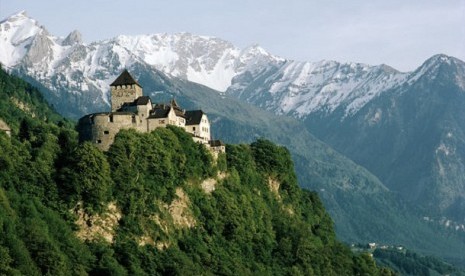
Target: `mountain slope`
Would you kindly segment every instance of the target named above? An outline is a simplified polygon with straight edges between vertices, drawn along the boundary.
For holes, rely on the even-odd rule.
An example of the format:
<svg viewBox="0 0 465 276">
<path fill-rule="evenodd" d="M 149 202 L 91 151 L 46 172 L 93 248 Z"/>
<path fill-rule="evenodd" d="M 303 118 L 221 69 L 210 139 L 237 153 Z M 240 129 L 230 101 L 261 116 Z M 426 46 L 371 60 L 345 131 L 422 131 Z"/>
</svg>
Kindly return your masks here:
<svg viewBox="0 0 465 276">
<path fill-rule="evenodd" d="M 370 257 L 353 253 L 335 238 L 331 220 L 316 194 L 299 188 L 289 152 L 284 148 L 262 139 L 248 145 L 227 145 L 227 153 L 214 162 L 205 147 L 194 142 L 188 133 L 177 127 L 160 128 L 151 133 L 138 133 L 133 130 L 120 132 L 109 151 L 105 154 L 89 143 L 78 144 L 72 129 L 49 122 L 41 116 L 47 113 L 53 114 L 34 89 L 26 92 L 22 89 L 29 86 L 18 78 L 7 75 L 2 71 L 0 75 L 0 114 L 4 114 L 3 107 L 23 116 L 22 120 L 14 115 L 8 122 L 15 126 L 21 121 L 19 131 L 10 137 L 0 131 L 0 275 L 178 275 L 195 274 L 248 275 L 255 274 L 274 275 L 303 274 L 348 275 L 353 274 L 390 275 L 390 270 L 378 268 Z M 29 110 L 42 111 L 34 116 L 14 104 L 4 105 L 12 94 L 21 102 L 30 103 Z M 28 102 L 28 97 L 38 101 Z"/>
<path fill-rule="evenodd" d="M 247 72 L 234 78 L 227 92 L 242 100 L 279 114 L 286 114 L 300 118 L 304 118 L 315 112 L 332 113 L 337 107 L 344 106 L 346 116 L 357 112 L 361 107 L 384 91 L 396 86 L 403 81 L 406 75 L 384 65 L 378 66 L 371 66 L 363 64 L 351 63 L 342 64 L 334 61 L 324 61 L 315 63 L 305 62 L 288 61 L 279 66 L 270 67 L 255 74 Z"/>
<path fill-rule="evenodd" d="M 39 121 L 71 125 L 71 124 L 54 110 L 49 105 L 44 97 L 38 89 L 20 79 L 9 74 L 0 67 L 0 93 L 1 97 L 0 102 L 0 119 L 4 120 L 11 128 L 14 133 L 18 132 L 20 127 L 21 121 L 26 120 L 32 117 Z"/>
<path fill-rule="evenodd" d="M 12 70 L 40 88 L 48 101 L 53 104 L 60 113 L 75 118 L 90 112 L 95 112 L 108 109 L 108 85 L 101 87 L 104 83 L 109 84 L 123 66 L 129 69 L 144 87 L 145 94 L 150 95 L 154 101 L 167 101 L 173 97 L 177 97 L 178 102 L 187 108 L 203 108 L 212 118 L 214 135 L 229 142 L 250 142 L 259 137 L 268 137 L 290 147 L 294 153 L 300 152 L 302 171 L 316 172 L 314 183 L 330 185 L 337 189 L 342 183 L 342 174 L 354 179 L 368 179 L 352 184 L 360 191 L 366 191 L 362 188 L 367 185 L 366 193 L 386 193 L 387 191 L 379 181 L 368 173 L 315 139 L 297 122 L 288 118 L 280 118 L 251 107 L 209 88 L 163 74 L 131 52 L 120 44 L 130 45 L 130 39 L 119 38 L 87 46 L 76 43 L 66 43 L 58 38 L 47 35 L 48 40 L 55 42 L 54 47 L 59 48 L 62 43 L 68 50 L 68 56 L 63 56 L 63 62 L 47 63 L 45 73 L 41 67 L 36 70 L 35 64 L 25 63 L 20 58 Z M 38 28 L 33 34 L 46 32 L 24 14 L 17 14 L 17 19 L 4 21 L 1 26 L 15 25 Z M 143 42 L 131 46 L 132 50 L 138 52 Z M 341 172 L 334 177 L 325 177 L 331 171 Z M 371 217 L 361 216 L 360 221 L 372 221 Z M 50 50 L 45 44 L 43 53 Z M 89 85 L 93 80 L 96 85 Z M 30 23 L 16 23 L 22 21 Z M 365 185 L 358 187 L 359 183 Z"/>
<path fill-rule="evenodd" d="M 454 233 L 440 231 L 422 219 L 421 213 L 399 200 L 397 196 L 389 191 L 376 177 L 316 139 L 306 131 L 304 125 L 293 119 L 275 115 L 253 107 L 203 86 L 183 80 L 169 78 L 158 72 L 136 67 L 131 70 L 144 88 L 144 91 L 155 91 L 148 94 L 154 99 L 166 102 L 174 96 L 180 105 L 190 109 L 201 108 L 208 113 L 212 126 L 212 134 L 216 137 L 232 143 L 248 141 L 261 137 L 266 137 L 289 148 L 292 154 L 300 184 L 304 187 L 318 192 L 335 222 L 336 231 L 343 240 L 350 242 L 369 242 L 374 241 L 392 244 L 402 244 L 428 254 L 440 255 L 455 260 L 460 259 L 465 245 Z"/>
<path fill-rule="evenodd" d="M 463 205 L 465 193 L 465 178 L 465 165 L 463 161 L 465 154 L 465 129 L 463 123 L 465 116 L 463 109 L 465 102 L 465 62 L 443 55 L 437 55 L 427 61 L 408 77 L 404 85 L 385 93 L 368 104 L 355 115 L 339 120 L 343 111 L 335 112 L 332 116 L 308 118 L 306 122 L 317 136 L 368 169 L 376 175 L 392 190 L 425 209 L 424 216 L 437 220 L 444 216 L 454 220 L 463 231 L 465 209 Z"/>
<path fill-rule="evenodd" d="M 64 94 L 83 109 L 89 105 L 100 108 L 108 104 L 106 89 L 110 81 L 116 77 L 122 67 L 129 67 L 136 62 L 151 66 L 170 75 L 183 78 L 202 83 L 223 92 L 229 86 L 232 77 L 252 66 L 258 66 L 270 63 L 279 63 L 282 59 L 271 55 L 258 46 L 252 46 L 242 50 L 238 49 L 228 42 L 212 37 L 197 36 L 186 33 L 171 35 L 166 34 L 133 36 L 119 36 L 109 40 L 91 43 L 87 45 L 82 42 L 80 34 L 76 31 L 72 32 L 65 38 L 56 37 L 48 33 L 46 29 L 33 19 L 28 17 L 24 11 L 6 19 L 0 23 L 0 48 L 5 49 L 0 56 L 0 62 L 6 67 L 37 80 L 51 90 L 57 98 Z M 84 93 L 90 98 L 85 103 L 74 99 L 74 95 Z M 69 115 L 79 116 L 73 113 Z"/>
<path fill-rule="evenodd" d="M 274 56 L 257 45 L 240 49 L 228 42 L 214 37 L 198 36 L 187 33 L 128 36 L 121 36 L 87 45 L 82 42 L 79 34 L 76 30 L 65 38 L 55 37 L 23 12 L 10 17 L 0 23 L 0 47 L 7 50 L 0 57 L 0 62 L 10 69 L 39 82 L 51 90 L 50 98 L 55 97 L 57 103 L 65 99 L 81 110 L 92 113 L 92 106 L 98 111 L 108 104 L 107 88 L 110 81 L 115 78 L 122 68 L 130 67 L 137 62 L 161 71 L 170 76 L 177 77 L 204 85 L 216 90 L 234 95 L 253 104 L 281 114 L 288 114 L 303 118 L 316 111 L 330 112 L 341 105 L 346 106 L 346 114 L 352 114 L 361 108 L 364 104 L 384 91 L 403 81 L 405 75 L 385 65 L 375 66 L 352 63 L 342 64 L 334 61 L 306 62 L 293 61 Z M 61 110 L 68 116 L 79 117 L 79 110 L 71 109 Z M 79 99 L 82 93 L 86 95 L 85 100 Z"/>
<path fill-rule="evenodd" d="M 315 94 L 323 94 L 316 103 L 328 103 L 319 105 L 311 104 L 316 110 L 302 108 L 302 119 L 306 113 L 317 114 L 341 110 L 341 117 L 353 114 L 371 100 L 380 97 L 386 89 L 395 89 L 406 75 L 384 66 L 374 67 L 357 64 L 340 64 L 336 62 L 302 63 L 288 61 L 272 56 L 259 47 L 254 47 L 241 51 L 222 41 L 185 34 L 130 37 L 122 36 L 109 40 L 85 45 L 80 40 L 80 35 L 75 31 L 66 38 L 58 38 L 51 35 L 42 27 L 22 13 L 1 22 L 1 46 L 12 50 L 19 45 L 25 51 L 19 51 L 13 59 L 2 61 L 10 71 L 21 76 L 41 89 L 47 99 L 61 114 L 73 118 L 77 118 L 87 113 L 108 110 L 108 85 L 124 68 L 128 68 L 138 79 L 144 87 L 145 94 L 150 95 L 156 101 L 167 101 L 174 96 L 185 108 L 202 108 L 211 116 L 215 137 L 231 142 L 251 141 L 259 137 L 267 137 L 290 148 L 295 160 L 299 178 L 303 186 L 319 192 L 335 221 L 337 232 L 347 241 L 384 241 L 392 243 L 402 242 L 410 247 L 452 258 L 461 258 L 463 243 L 454 236 L 448 236 L 448 232 L 438 232 L 426 222 L 410 207 L 401 202 L 374 176 L 365 169 L 355 164 L 309 134 L 304 125 L 290 118 L 276 116 L 249 106 L 223 93 L 176 77 L 197 77 L 207 84 L 207 79 L 220 79 L 222 87 L 227 87 L 227 82 L 230 78 L 236 88 L 242 84 L 250 90 L 272 75 L 278 80 L 265 82 L 270 86 L 280 87 L 273 93 L 287 99 L 286 93 L 291 90 L 301 101 Z M 299 90 L 307 80 L 314 82 L 313 90 Z M 204 46 L 216 54 L 211 58 L 202 50 Z M 281 101 L 272 99 L 271 104 L 280 105 Z M 372 87 L 378 87 L 375 93 L 369 95 Z M 17 36 L 22 38 L 14 43 L 11 38 Z M 158 67 L 162 68 L 168 75 L 158 71 Z M 225 70 L 224 78 L 218 76 Z M 155 60 L 162 63 L 152 65 Z M 301 106 L 294 100 L 295 107 Z M 342 94 L 335 87 L 343 89 Z"/>
</svg>

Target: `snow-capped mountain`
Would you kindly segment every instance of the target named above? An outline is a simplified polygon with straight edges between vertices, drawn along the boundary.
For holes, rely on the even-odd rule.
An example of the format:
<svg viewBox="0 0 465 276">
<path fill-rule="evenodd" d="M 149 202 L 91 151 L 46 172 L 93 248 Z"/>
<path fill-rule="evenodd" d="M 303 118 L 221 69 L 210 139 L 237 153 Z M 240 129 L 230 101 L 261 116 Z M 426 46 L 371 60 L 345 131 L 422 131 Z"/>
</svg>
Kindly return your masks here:
<svg viewBox="0 0 465 276">
<path fill-rule="evenodd" d="M 465 131 L 463 127 L 465 99 L 465 64 L 450 57 L 438 54 L 412 73 L 402 73 L 385 65 L 373 66 L 356 63 L 340 63 L 335 61 L 303 62 L 288 60 L 272 55 L 257 45 L 241 49 L 221 39 L 184 33 L 130 36 L 121 36 L 88 44 L 83 43 L 79 32 L 73 31 L 66 37 L 52 36 L 45 28 L 22 12 L 14 15 L 0 22 L 0 63 L 6 68 L 39 86 L 45 86 L 45 96 L 63 116 L 78 118 L 84 114 L 108 109 L 108 85 L 127 67 L 141 83 L 151 83 L 144 87 L 144 92 L 152 96 L 161 91 L 174 95 L 177 89 L 190 95 L 181 100 L 194 99 L 200 102 L 197 106 L 209 106 L 211 114 L 224 119 L 216 121 L 215 125 L 230 136 L 240 135 L 241 139 L 275 135 L 280 137 L 280 143 L 293 146 L 296 153 L 322 157 L 311 162 L 296 162 L 296 167 L 311 174 L 304 180 L 322 181 L 322 198 L 346 215 L 334 216 L 338 219 L 346 218 L 348 227 L 338 227 L 349 233 L 366 239 L 367 229 L 376 229 L 376 234 L 387 236 L 378 230 L 389 228 L 397 231 L 396 227 L 373 227 L 371 219 L 368 224 L 357 223 L 356 219 L 374 210 L 375 220 L 380 218 L 384 224 L 397 208 L 381 197 L 383 204 L 372 203 L 379 200 L 366 193 L 368 187 L 379 178 L 388 189 L 429 211 L 425 216 L 451 218 L 460 225 L 464 224 L 465 172 Z M 376 177 L 365 177 L 365 171 L 358 169 L 344 170 L 346 163 L 338 160 L 331 150 L 313 145 L 313 138 L 303 134 L 308 128 L 319 138 L 374 173 Z M 257 117 L 257 111 L 249 112 L 251 107 L 227 96 L 223 97 L 205 87 L 178 79 L 180 78 L 199 83 L 279 114 L 288 114 L 303 120 L 297 124 L 292 118 L 274 117 L 266 112 Z M 328 187 L 335 185 L 329 176 L 340 179 L 344 192 L 330 193 Z M 364 187 L 351 195 L 347 192 L 353 187 Z M 407 234 L 405 240 L 414 240 Z M 256 126 L 261 128 L 260 132 L 255 131 Z M 385 217 L 379 215 L 387 210 Z"/>
<path fill-rule="evenodd" d="M 355 113 L 368 102 L 379 94 L 396 86 L 404 81 L 407 74 L 401 73 L 386 65 L 372 66 L 356 63 L 340 63 L 333 61 L 322 61 L 314 63 L 308 62 L 286 61 L 279 66 L 269 67 L 255 75 L 247 72 L 236 77 L 228 90 L 228 92 L 248 102 L 269 110 L 272 110 L 279 114 L 288 114 L 301 118 L 318 111 L 330 113 L 340 106 L 345 106 L 345 116 Z"/>
<path fill-rule="evenodd" d="M 0 54 L 0 62 L 9 69 L 19 70 L 53 90 L 59 90 L 66 87 L 72 93 L 93 93 L 100 90 L 101 100 L 106 102 L 108 85 L 120 72 L 124 68 L 129 68 L 136 63 L 148 65 L 169 75 L 182 78 L 205 85 L 219 91 L 225 91 L 229 86 L 233 77 L 247 70 L 256 70 L 260 67 L 282 62 L 284 60 L 268 53 L 263 49 L 256 45 L 242 50 L 223 40 L 214 37 L 196 36 L 188 33 L 127 36 L 121 35 L 112 39 L 91 43 L 87 45 L 82 42 L 81 36 L 77 31 L 73 31 L 68 37 L 62 38 L 51 35 L 46 29 L 24 12 L 20 12 L 0 22 L 0 48 L 4 49 Z"/>
<path fill-rule="evenodd" d="M 112 44 L 121 46 L 140 58 L 146 63 L 151 65 L 167 74 L 205 85 L 213 89 L 224 92 L 230 85 L 233 77 L 250 68 L 263 67 L 279 62 L 283 59 L 273 56 L 257 45 L 241 50 L 226 41 L 217 38 L 204 36 L 197 36 L 187 33 L 181 33 L 172 35 L 164 34 L 129 36 L 119 36 L 111 40 Z"/>
<path fill-rule="evenodd" d="M 440 54 L 432 57 L 426 61 L 416 70 L 408 75 L 402 84 L 382 94 L 368 103 L 354 115 L 341 121 L 338 115 L 343 112 L 342 108 L 327 116 L 309 116 L 304 121 L 307 126 L 316 136 L 373 173 L 390 189 L 425 210 L 428 217 L 435 217 L 434 221 L 440 221 L 443 216 L 449 219 L 459 228 L 465 223 L 465 141 L 465 110 L 465 62 L 455 58 Z"/>
<path fill-rule="evenodd" d="M 27 16 L 24 11 L 10 17 L 0 23 L 0 48 L 4 49 L 0 54 L 0 62 L 8 68 L 33 79 L 50 89 L 57 97 L 61 93 L 66 93 L 81 105 L 81 113 L 92 111 L 90 105 L 100 109 L 108 104 L 108 85 L 123 69 L 139 65 L 161 71 L 167 75 L 181 78 L 207 86 L 216 90 L 234 95 L 253 104 L 267 109 L 279 114 L 290 114 L 300 118 L 317 111 L 331 112 L 340 106 L 345 106 L 346 114 L 353 114 L 379 94 L 399 84 L 405 79 L 406 75 L 384 65 L 375 66 L 353 63 L 342 64 L 334 61 L 302 62 L 288 60 L 272 55 L 256 44 L 241 50 L 228 42 L 214 37 L 198 36 L 187 33 L 127 36 L 123 35 L 107 40 L 84 44 L 79 33 L 75 30 L 65 38 L 53 36 L 35 20 Z M 82 93 L 89 99 L 76 99 Z M 74 117 L 80 114 L 67 114 Z"/>
</svg>

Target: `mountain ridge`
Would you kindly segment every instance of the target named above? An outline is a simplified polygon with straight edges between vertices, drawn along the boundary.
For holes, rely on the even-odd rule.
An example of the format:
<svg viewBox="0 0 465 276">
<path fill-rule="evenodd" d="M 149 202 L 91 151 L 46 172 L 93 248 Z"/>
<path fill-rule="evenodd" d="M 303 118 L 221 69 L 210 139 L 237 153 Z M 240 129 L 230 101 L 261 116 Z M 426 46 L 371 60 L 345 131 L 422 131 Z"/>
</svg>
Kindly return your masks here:
<svg viewBox="0 0 465 276">
<path fill-rule="evenodd" d="M 36 21 L 30 18 L 24 13 L 19 13 L 1 22 L 3 41 L 0 45 L 12 52 L 16 51 L 11 38 L 16 32 L 12 33 L 15 26 L 24 30 L 30 28 L 30 32 L 20 33 L 27 38 L 23 42 L 28 48 L 6 57 L 0 56 L 0 62 L 14 71 L 19 71 L 44 83 L 51 89 L 57 89 L 71 94 L 88 93 L 99 102 L 100 107 L 108 105 L 106 89 L 108 82 L 112 79 L 124 68 L 129 67 L 136 62 L 140 62 L 159 70 L 170 76 L 177 77 L 202 84 L 219 91 L 237 96 L 249 102 L 280 114 L 287 114 L 301 118 L 318 111 L 332 112 L 339 106 L 343 105 L 347 107 L 347 114 L 352 114 L 373 98 L 400 82 L 406 74 L 384 65 L 373 66 L 357 63 L 341 63 L 334 61 L 302 62 L 289 60 L 272 55 L 258 45 L 254 45 L 241 49 L 219 38 L 193 35 L 188 33 L 143 35 L 132 36 L 122 35 L 110 39 L 85 44 L 73 30 L 68 37 L 74 33 L 76 37 L 71 44 L 69 39 L 52 36 Z M 8 24 L 10 32 L 5 31 Z M 68 69 L 62 68 L 66 64 Z"/>
<path fill-rule="evenodd" d="M 304 125 L 292 119 L 252 108 L 234 97 L 231 91 L 222 92 L 158 71 L 156 67 L 144 61 L 142 57 L 131 53 L 128 48 L 111 40 L 88 44 L 78 44 L 79 37 L 75 32 L 65 44 L 66 38 L 54 38 L 45 34 L 30 38 L 30 47 L 22 60 L 8 70 L 22 77 L 41 89 L 47 99 L 60 113 L 72 118 L 78 118 L 85 114 L 108 109 L 108 84 L 125 68 L 131 69 L 144 86 L 147 95 L 156 96 L 155 101 L 168 100 L 175 96 L 183 106 L 191 108 L 210 107 L 207 111 L 212 117 L 217 133 L 221 133 L 232 142 L 248 142 L 261 136 L 270 137 L 275 141 L 289 146 L 295 156 L 296 166 L 299 170 L 299 177 L 309 179 L 311 183 L 306 187 L 320 192 L 331 213 L 339 221 L 346 220 L 335 228 L 339 235 L 359 241 L 383 240 L 383 236 L 398 237 L 401 231 L 403 241 L 424 252 L 440 254 L 449 258 L 458 258 L 459 250 L 448 252 L 448 248 L 460 248 L 462 243 L 454 237 L 437 236 L 436 229 L 425 227 L 429 222 L 421 221 L 421 216 L 401 206 L 393 195 L 386 196 L 378 178 L 313 137 Z M 401 73 L 385 65 L 374 66 L 352 63 L 343 64 L 323 60 L 313 67 L 311 63 L 289 61 L 278 59 L 271 65 L 267 64 L 267 56 L 257 47 L 252 47 L 252 52 L 257 51 L 259 56 L 251 55 L 244 60 L 243 66 L 249 66 L 245 72 L 232 78 L 233 85 L 249 87 L 249 92 L 256 92 L 254 88 L 274 75 L 281 77 L 275 82 L 269 81 L 269 87 L 284 80 L 287 84 L 273 92 L 285 98 L 290 88 L 296 96 L 302 96 L 293 82 L 315 78 L 319 80 L 327 75 L 331 77 L 315 84 L 316 90 L 302 95 L 311 96 L 316 92 L 321 93 L 316 110 L 302 110 L 302 116 L 298 113 L 290 114 L 307 121 L 309 117 L 305 112 L 311 111 L 313 115 L 323 117 L 333 114 L 332 120 L 339 121 L 346 116 L 349 105 L 353 116 L 366 109 L 368 104 L 403 87 L 396 82 L 390 83 L 391 80 L 403 80 L 410 73 Z M 265 94 L 270 104 L 265 109 L 271 109 L 276 102 L 270 93 Z M 413 241 L 419 237 L 429 237 L 425 243 Z M 372 85 L 383 88 L 369 95 Z M 307 72 L 303 75 L 296 69 L 305 67 Z M 333 87 L 346 87 L 341 94 Z M 358 95 L 370 100 L 357 102 Z M 402 218 L 391 214 L 393 210 L 401 213 Z M 249 93 L 260 100 L 260 93 Z M 49 61 L 52 57 L 63 57 L 57 60 Z M 375 126 L 378 119 L 374 116 L 372 121 Z M 318 134 L 321 140 L 323 129 Z M 380 196 L 373 196 L 372 190 Z M 2 31 L 6 25 L 2 23 Z"/>
<path fill-rule="evenodd" d="M 332 116 L 307 118 L 306 123 L 315 135 L 369 170 L 380 178 L 392 191 L 397 192 L 408 200 L 426 208 L 425 217 L 434 217 L 435 221 L 454 219 L 458 230 L 464 227 L 463 215 L 465 211 L 461 203 L 465 196 L 462 175 L 464 171 L 463 157 L 465 153 L 463 140 L 465 131 L 462 123 L 465 117 L 462 107 L 465 103 L 465 62 L 455 58 L 440 54 L 429 59 L 420 67 L 410 74 L 405 84 L 389 91 L 367 105 L 351 118 L 340 120 L 340 115 L 334 113 Z"/>
</svg>

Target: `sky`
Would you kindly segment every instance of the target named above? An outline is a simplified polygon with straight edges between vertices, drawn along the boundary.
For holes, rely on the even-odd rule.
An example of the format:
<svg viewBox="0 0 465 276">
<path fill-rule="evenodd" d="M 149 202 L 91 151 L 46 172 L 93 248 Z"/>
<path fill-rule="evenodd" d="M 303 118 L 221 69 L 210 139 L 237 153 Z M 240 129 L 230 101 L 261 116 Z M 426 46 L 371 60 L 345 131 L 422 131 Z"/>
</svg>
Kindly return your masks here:
<svg viewBox="0 0 465 276">
<path fill-rule="evenodd" d="M 54 36 L 65 36 L 75 29 L 80 31 L 86 43 L 110 38 L 120 34 L 128 35 L 188 32 L 194 34 L 218 37 L 231 42 L 240 49 L 257 43 L 272 54 L 288 59 L 303 61 L 336 60 L 342 62 L 359 62 L 374 65 L 387 64 L 401 71 L 411 71 L 417 68 L 428 58 L 440 53 L 456 57 L 465 61 L 465 0 L 280 0 L 138 0 L 41 0 L 0 0 L 0 20 L 25 9 L 29 16 L 35 19 Z"/>
</svg>

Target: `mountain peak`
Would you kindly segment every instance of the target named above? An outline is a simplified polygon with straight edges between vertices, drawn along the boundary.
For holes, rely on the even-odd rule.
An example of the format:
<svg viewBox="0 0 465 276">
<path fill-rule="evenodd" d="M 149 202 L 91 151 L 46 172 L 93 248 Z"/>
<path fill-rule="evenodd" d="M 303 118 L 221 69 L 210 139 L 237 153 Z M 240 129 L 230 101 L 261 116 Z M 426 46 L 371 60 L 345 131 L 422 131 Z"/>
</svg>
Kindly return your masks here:
<svg viewBox="0 0 465 276">
<path fill-rule="evenodd" d="M 438 75 L 445 74 L 449 76 L 455 76 L 458 74 L 463 74 L 465 71 L 465 63 L 462 61 L 454 57 L 448 56 L 444 54 L 437 54 L 428 59 L 416 70 L 410 75 L 408 83 L 412 84 L 421 78 L 426 77 L 432 79 L 436 78 Z"/>
<path fill-rule="evenodd" d="M 21 31 L 24 34 L 25 31 L 29 31 L 33 29 L 41 29 L 46 30 L 41 26 L 40 26 L 36 20 L 32 18 L 27 15 L 26 11 L 21 11 L 10 16 L 0 22 L 1 29 L 2 33 L 9 33 Z M 2 34 L 3 37 L 6 34 Z"/>
<path fill-rule="evenodd" d="M 28 46 L 32 43 L 33 38 L 37 36 L 37 34 L 42 34 L 47 35 L 48 33 L 44 28 L 39 25 L 37 21 L 29 17 L 28 16 L 25 11 L 21 11 L 0 22 L 0 49 L 3 49 L 0 53 L 0 59 L 2 63 L 9 67 L 13 66 L 19 62 L 24 56 L 28 50 Z"/>
<path fill-rule="evenodd" d="M 263 48 L 259 45 L 257 44 L 253 44 L 249 46 L 245 48 L 244 48 L 242 52 L 244 53 L 257 54 L 269 56 L 270 54 Z"/>
<path fill-rule="evenodd" d="M 77 44 L 81 44 L 82 42 L 82 36 L 80 32 L 76 30 L 75 30 L 72 32 L 64 39 L 63 44 L 65 46 L 71 46 Z"/>
<path fill-rule="evenodd" d="M 385 64 L 382 64 L 376 67 L 380 68 L 379 69 L 387 73 L 392 73 L 390 74 L 397 73 L 401 73 L 398 70 L 390 66 Z"/>
<path fill-rule="evenodd" d="M 28 23 L 31 23 L 37 26 L 39 26 L 38 25 L 37 21 L 32 18 L 28 16 L 27 12 L 24 10 L 13 14 L 1 21 L 0 20 L 0 24 L 10 23 L 11 24 L 16 25 Z"/>
<path fill-rule="evenodd" d="M 273 55 L 257 44 L 253 44 L 241 50 L 239 55 L 240 57 L 241 62 L 254 64 L 253 65 L 255 66 L 259 64 L 263 65 L 261 66 L 266 66 L 265 64 L 270 62 L 274 63 L 275 62 L 281 62 L 285 60 L 285 59 Z"/>
<path fill-rule="evenodd" d="M 421 65 L 417 71 L 423 68 L 437 68 L 440 66 L 445 66 L 443 65 L 457 67 L 457 66 L 461 67 L 465 66 L 465 63 L 461 60 L 457 58 L 443 54 L 437 54 L 428 59 Z"/>
<path fill-rule="evenodd" d="M 443 54 L 436 54 L 425 61 L 422 66 L 429 65 L 446 63 L 449 64 L 456 62 L 456 58 Z"/>
<path fill-rule="evenodd" d="M 29 18 L 30 19 L 25 10 L 18 12 L 11 15 L 1 21 L 0 22 L 1 23 L 3 23 L 9 21 L 15 21 L 19 19 L 25 18 Z"/>
</svg>

